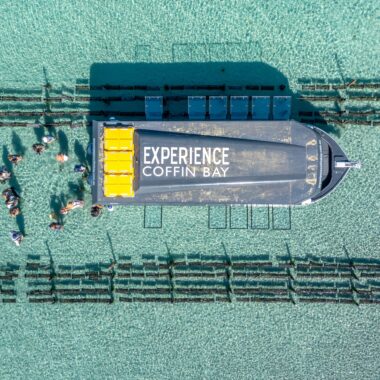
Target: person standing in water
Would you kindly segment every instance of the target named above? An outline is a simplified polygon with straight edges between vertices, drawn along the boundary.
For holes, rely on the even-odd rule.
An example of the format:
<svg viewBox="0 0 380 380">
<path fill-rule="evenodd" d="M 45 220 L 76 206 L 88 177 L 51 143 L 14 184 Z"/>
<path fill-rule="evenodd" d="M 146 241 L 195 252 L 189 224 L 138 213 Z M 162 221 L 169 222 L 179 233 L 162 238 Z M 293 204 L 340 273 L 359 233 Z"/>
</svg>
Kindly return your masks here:
<svg viewBox="0 0 380 380">
<path fill-rule="evenodd" d="M 7 199 L 5 203 L 7 208 L 10 209 L 11 209 L 18 206 L 19 202 L 19 199 L 16 197 L 9 197 L 11 198 Z"/>
<path fill-rule="evenodd" d="M 0 183 L 4 183 L 9 180 L 12 176 L 12 173 L 4 166 L 0 168 Z"/>
<path fill-rule="evenodd" d="M 45 149 L 46 149 L 44 144 L 43 144 L 37 143 L 39 144 L 34 144 L 32 147 L 35 153 L 39 155 L 45 151 Z"/>
<path fill-rule="evenodd" d="M 64 228 L 63 224 L 61 224 L 57 222 L 52 222 L 49 226 L 50 230 L 55 231 L 63 231 L 64 229 Z"/>
<path fill-rule="evenodd" d="M 8 156 L 8 160 L 13 164 L 16 165 L 20 162 L 22 161 L 23 157 L 20 155 L 13 154 L 9 154 Z"/>
<path fill-rule="evenodd" d="M 21 214 L 21 211 L 19 207 L 15 207 L 11 209 L 10 210 L 9 212 L 10 216 L 15 217 Z"/>
<path fill-rule="evenodd" d="M 99 204 L 96 204 L 91 207 L 91 215 L 92 217 L 96 217 L 100 216 L 102 208 L 103 208 L 103 206 Z"/>
<path fill-rule="evenodd" d="M 83 208 L 84 206 L 84 201 L 82 200 L 76 200 L 68 202 L 66 206 L 62 208 L 61 207 L 60 213 L 64 215 L 68 214 L 68 212 L 74 209 L 79 208 Z"/>
<path fill-rule="evenodd" d="M 17 193 L 13 187 L 12 187 L 5 189 L 2 193 L 2 197 L 6 200 L 10 198 L 11 197 L 15 197 L 19 198 L 18 194 Z"/>
<path fill-rule="evenodd" d="M 57 157 L 55 157 L 58 162 L 63 163 L 67 161 L 68 161 L 69 157 L 66 155 L 62 153 L 60 153 L 55 156 Z"/>
<path fill-rule="evenodd" d="M 54 142 L 56 139 L 52 136 L 48 135 L 50 136 L 44 136 L 42 137 L 42 141 L 46 144 L 50 144 Z"/>
<path fill-rule="evenodd" d="M 74 166 L 74 172 L 76 173 L 80 173 L 85 174 L 87 171 L 87 167 L 82 164 L 78 164 Z"/>
<path fill-rule="evenodd" d="M 6 207 L 9 209 L 12 209 L 18 206 L 20 197 L 19 196 L 13 187 L 5 189 L 2 193 L 2 196 L 5 200 Z"/>
<path fill-rule="evenodd" d="M 15 246 L 20 246 L 21 243 L 24 237 L 22 233 L 18 231 L 11 231 L 10 233 L 10 237 L 12 241 L 17 245 Z"/>
</svg>

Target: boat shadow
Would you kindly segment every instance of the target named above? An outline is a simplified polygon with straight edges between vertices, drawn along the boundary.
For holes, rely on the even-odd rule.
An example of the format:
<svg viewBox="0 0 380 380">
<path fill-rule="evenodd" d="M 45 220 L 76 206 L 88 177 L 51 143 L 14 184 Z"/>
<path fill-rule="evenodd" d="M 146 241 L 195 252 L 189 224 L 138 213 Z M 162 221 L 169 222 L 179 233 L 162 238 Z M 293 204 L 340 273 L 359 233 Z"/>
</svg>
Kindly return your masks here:
<svg viewBox="0 0 380 380">
<path fill-rule="evenodd" d="M 204 96 L 292 96 L 292 107 L 291 118 L 300 121 L 304 118 L 304 112 L 311 112 L 314 118 L 318 119 L 320 127 L 326 132 L 339 135 L 340 129 L 334 125 L 323 122 L 323 116 L 313 104 L 306 101 L 299 101 L 300 94 L 289 86 L 289 82 L 285 75 L 275 68 L 262 62 L 193 62 L 171 63 L 95 63 L 91 66 L 89 82 L 78 80 L 76 86 L 76 94 L 84 93 L 90 96 L 90 120 L 102 120 L 114 117 L 120 120 L 132 120 L 145 119 L 145 113 L 144 102 L 145 96 L 163 96 L 163 119 L 188 119 L 187 108 L 187 96 L 197 95 Z M 249 110 L 248 119 L 252 118 L 251 110 Z"/>
</svg>

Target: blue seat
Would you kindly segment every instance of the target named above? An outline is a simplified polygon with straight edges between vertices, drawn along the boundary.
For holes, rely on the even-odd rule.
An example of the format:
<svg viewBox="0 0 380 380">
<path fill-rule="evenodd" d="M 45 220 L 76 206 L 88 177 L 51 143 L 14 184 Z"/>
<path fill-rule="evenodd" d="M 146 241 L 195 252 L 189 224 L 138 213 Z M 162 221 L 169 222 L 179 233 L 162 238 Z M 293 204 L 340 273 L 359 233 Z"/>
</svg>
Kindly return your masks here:
<svg viewBox="0 0 380 380">
<path fill-rule="evenodd" d="M 230 99 L 230 109 L 231 119 L 234 120 L 246 120 L 248 116 L 248 103 L 249 99 L 248 96 L 231 96 Z"/>
<path fill-rule="evenodd" d="M 206 97 L 204 96 L 189 96 L 188 99 L 188 111 L 189 119 L 192 120 L 204 120 L 206 115 Z"/>
<path fill-rule="evenodd" d="M 252 96 L 252 119 L 255 120 L 267 120 L 269 119 L 270 111 L 270 97 L 268 96 Z"/>
<path fill-rule="evenodd" d="M 209 99 L 209 111 L 210 119 L 213 120 L 225 120 L 227 116 L 227 97 L 225 96 L 210 96 Z"/>
<path fill-rule="evenodd" d="M 145 99 L 145 111 L 146 119 L 149 120 L 162 120 L 163 110 L 163 100 L 162 96 L 146 96 Z"/>
<path fill-rule="evenodd" d="M 273 119 L 276 120 L 289 120 L 291 115 L 291 97 L 289 96 L 274 96 L 273 99 Z"/>
</svg>

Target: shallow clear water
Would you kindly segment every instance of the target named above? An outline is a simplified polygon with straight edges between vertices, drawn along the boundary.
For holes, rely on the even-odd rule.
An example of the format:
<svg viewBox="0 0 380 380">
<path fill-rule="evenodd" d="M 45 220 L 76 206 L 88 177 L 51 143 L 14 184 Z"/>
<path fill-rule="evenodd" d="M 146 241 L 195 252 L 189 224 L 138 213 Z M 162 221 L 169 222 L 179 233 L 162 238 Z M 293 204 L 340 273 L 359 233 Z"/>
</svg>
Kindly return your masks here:
<svg viewBox="0 0 380 380">
<path fill-rule="evenodd" d="M 120 305 L 104 306 L 30 305 L 20 296 L 16 305 L 2 305 L 1 314 L 0 378 L 37 378 L 51 376 L 58 378 L 232 378 L 375 378 L 379 372 L 379 308 L 330 305 L 178 305 Z M 56 91 L 71 91 L 78 80 L 91 81 L 91 66 L 95 63 L 265 62 L 280 73 L 267 82 L 278 85 L 285 76 L 293 93 L 300 91 L 299 80 L 315 78 L 346 80 L 379 78 L 379 9 L 376 1 L 338 2 L 260 1 L 136 1 L 128 3 L 113 1 L 83 1 L 74 6 L 71 1 L 6 1 L 0 4 L 1 25 L 0 42 L 0 87 L 3 94 L 24 91 L 24 95 L 43 94 L 42 85 L 48 80 Z M 48 247 L 57 264 L 108 262 L 114 257 L 128 255 L 138 262 L 143 254 L 167 255 L 167 249 L 176 254 L 202 253 L 223 254 L 223 243 L 229 255 L 250 254 L 284 255 L 287 243 L 293 256 L 309 255 L 345 257 L 344 246 L 352 257 L 379 258 L 380 247 L 379 228 L 380 191 L 378 186 L 380 129 L 376 127 L 349 125 L 334 136 L 350 158 L 362 161 L 362 169 L 350 172 L 344 182 L 327 198 L 313 206 L 292 208 L 291 230 L 208 229 L 208 207 L 164 207 L 162 229 L 144 229 L 144 209 L 140 207 L 121 207 L 96 219 L 89 215 L 90 197 L 89 188 L 85 187 L 86 210 L 76 210 L 66 217 L 64 234 L 55 234 L 48 230 L 51 196 L 73 198 L 79 178 L 71 169 L 77 161 L 78 145 L 86 149 L 89 139 L 86 128 L 62 128 L 61 142 L 67 139 L 70 161 L 61 168 L 53 159 L 60 148 L 56 143 L 44 155 L 36 156 L 30 148 L 38 139 L 33 129 L 0 127 L 0 143 L 4 152 L 26 147 L 24 160 L 14 171 L 23 199 L 22 207 L 26 237 L 21 247 L 17 248 L 9 241 L 8 230 L 19 228 L 2 204 L 0 212 L 0 263 L 24 264 L 29 253 L 48 257 Z M 44 105 L 2 103 L 0 110 L 42 109 Z M 244 83 L 244 73 L 234 73 L 235 80 Z M 26 283 L 16 284 L 21 295 L 25 291 Z M 360 104 L 364 107 L 376 108 L 376 104 Z M 238 215 L 235 223 L 242 225 Z M 82 104 L 84 110 L 92 105 Z"/>
</svg>

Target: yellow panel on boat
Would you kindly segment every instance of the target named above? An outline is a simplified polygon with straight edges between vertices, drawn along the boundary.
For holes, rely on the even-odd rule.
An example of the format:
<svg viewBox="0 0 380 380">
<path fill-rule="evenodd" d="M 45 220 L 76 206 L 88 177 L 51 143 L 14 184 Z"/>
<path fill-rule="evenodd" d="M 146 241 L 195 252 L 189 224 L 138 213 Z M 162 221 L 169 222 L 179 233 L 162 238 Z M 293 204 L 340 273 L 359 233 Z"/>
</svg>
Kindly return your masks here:
<svg viewBox="0 0 380 380">
<path fill-rule="evenodd" d="M 118 141 L 119 143 L 119 149 L 117 150 L 121 150 L 134 151 L 134 147 L 133 140 L 131 139 L 122 139 Z"/>
<path fill-rule="evenodd" d="M 107 139 L 115 139 L 113 140 L 120 139 L 133 139 L 134 132 L 134 128 L 114 128 L 110 127 L 104 129 L 104 138 Z"/>
<path fill-rule="evenodd" d="M 104 142 L 104 149 L 107 150 L 117 150 L 118 144 L 118 140 L 111 140 L 105 139 Z"/>
<path fill-rule="evenodd" d="M 133 154 L 133 152 L 127 151 L 128 152 L 122 151 L 105 151 L 104 157 L 105 161 L 132 161 L 134 157 Z"/>
<path fill-rule="evenodd" d="M 105 128 L 104 131 L 104 139 L 107 140 L 113 139 L 116 140 L 120 139 L 120 128 Z"/>
<path fill-rule="evenodd" d="M 134 149 L 133 139 L 127 140 L 110 140 L 106 139 L 104 142 L 104 149 L 108 151 L 122 151 L 124 150 L 133 151 Z"/>
<path fill-rule="evenodd" d="M 119 174 L 130 173 L 132 174 L 134 172 L 133 161 L 108 161 L 108 160 L 104 162 L 104 172 L 109 173 Z"/>
<path fill-rule="evenodd" d="M 107 197 L 134 197 L 134 191 L 132 186 L 130 185 L 106 185 L 108 186 L 104 186 L 104 195 Z"/>
<path fill-rule="evenodd" d="M 104 177 L 104 184 L 105 186 L 110 185 L 132 185 L 133 183 L 133 176 L 131 175 L 118 175 L 106 174 Z"/>
<path fill-rule="evenodd" d="M 105 128 L 104 133 L 104 173 L 104 195 L 107 197 L 134 197 L 133 183 L 134 177 L 134 147 L 133 140 L 134 128 Z"/>
<path fill-rule="evenodd" d="M 120 133 L 119 138 L 123 140 L 132 140 L 134 135 L 134 129 L 132 128 L 122 128 L 124 129 L 119 129 Z"/>
</svg>

